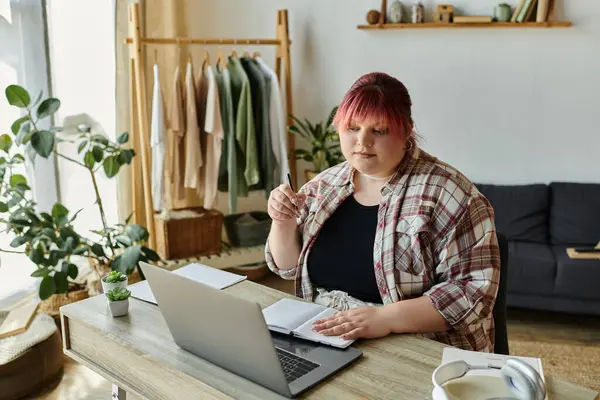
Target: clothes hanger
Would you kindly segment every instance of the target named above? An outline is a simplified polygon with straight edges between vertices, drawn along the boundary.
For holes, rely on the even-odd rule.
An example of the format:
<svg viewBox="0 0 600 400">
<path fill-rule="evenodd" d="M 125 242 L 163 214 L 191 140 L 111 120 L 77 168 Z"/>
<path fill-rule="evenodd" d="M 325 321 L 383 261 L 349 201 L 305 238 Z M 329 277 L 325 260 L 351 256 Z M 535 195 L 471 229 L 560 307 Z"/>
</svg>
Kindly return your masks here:
<svg viewBox="0 0 600 400">
<path fill-rule="evenodd" d="M 201 69 L 203 72 L 207 65 L 210 65 L 210 59 L 209 54 L 206 48 L 204 48 L 203 57 L 203 62 L 201 68 Z"/>
<path fill-rule="evenodd" d="M 243 54 L 243 57 L 248 58 L 250 57 L 249 50 L 248 52 L 248 48 L 247 45 Z M 247 41 L 246 45 L 250 44 L 249 43 L 249 41 Z"/>
<path fill-rule="evenodd" d="M 192 51 L 188 52 L 188 57 L 187 61 L 189 64 L 193 64 L 193 60 L 191 52 Z"/>
<path fill-rule="evenodd" d="M 237 57 L 237 53 L 235 49 L 235 47 L 234 47 L 231 54 L 232 57 Z M 237 40 L 234 40 L 234 46 L 237 45 Z"/>
<path fill-rule="evenodd" d="M 226 64 L 224 60 L 224 55 L 223 55 L 221 46 L 222 42 L 222 38 L 221 40 L 221 44 L 220 44 L 218 48 L 217 58 L 216 63 L 217 67 L 221 67 L 219 68 L 224 69 L 226 68 Z"/>
<path fill-rule="evenodd" d="M 156 47 L 154 50 L 154 64 L 157 65 L 158 65 L 158 57 L 157 52 L 158 54 Z"/>
<path fill-rule="evenodd" d="M 257 50 L 253 52 L 253 56 L 252 57 L 256 59 L 257 58 L 261 57 L 260 51 Z M 257 40 L 257 45 L 259 44 L 259 40 Z"/>
</svg>

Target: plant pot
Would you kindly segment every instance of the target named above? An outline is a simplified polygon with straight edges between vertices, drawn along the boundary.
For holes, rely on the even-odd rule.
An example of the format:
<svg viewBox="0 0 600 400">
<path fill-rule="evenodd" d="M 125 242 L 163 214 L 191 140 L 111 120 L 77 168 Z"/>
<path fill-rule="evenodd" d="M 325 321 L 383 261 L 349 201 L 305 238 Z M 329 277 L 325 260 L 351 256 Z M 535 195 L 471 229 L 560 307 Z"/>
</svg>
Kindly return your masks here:
<svg viewBox="0 0 600 400">
<path fill-rule="evenodd" d="M 47 314 L 54 317 L 58 316 L 60 307 L 69 304 L 85 299 L 89 297 L 88 289 L 87 288 L 83 289 L 70 291 L 65 294 L 54 294 L 47 299 L 40 302 L 39 312 Z"/>
<path fill-rule="evenodd" d="M 104 280 L 106 276 L 104 276 L 101 281 L 102 286 L 102 290 L 105 294 L 109 291 L 113 289 L 118 287 L 126 289 L 128 285 L 128 278 L 121 282 L 111 283 L 106 283 Z"/>
<path fill-rule="evenodd" d="M 319 173 L 315 171 L 310 170 L 306 170 L 304 171 L 305 175 L 306 182 L 310 181 L 318 175 Z"/>
<path fill-rule="evenodd" d="M 129 303 L 129 299 L 127 299 L 119 301 L 108 301 L 108 299 L 107 299 L 110 311 L 112 316 L 115 317 L 123 316 L 128 314 Z"/>
<path fill-rule="evenodd" d="M 248 280 L 253 281 L 257 281 L 263 278 L 268 274 L 269 270 L 265 262 L 261 262 L 261 263 L 245 265 L 233 267 L 226 269 L 230 272 L 240 275 L 246 276 Z"/>
<path fill-rule="evenodd" d="M 238 213 L 225 216 L 224 221 L 225 230 L 230 242 L 233 247 L 250 247 L 264 244 L 268 237 L 270 230 L 272 221 L 268 213 L 261 211 L 252 211 L 248 213 Z"/>
</svg>

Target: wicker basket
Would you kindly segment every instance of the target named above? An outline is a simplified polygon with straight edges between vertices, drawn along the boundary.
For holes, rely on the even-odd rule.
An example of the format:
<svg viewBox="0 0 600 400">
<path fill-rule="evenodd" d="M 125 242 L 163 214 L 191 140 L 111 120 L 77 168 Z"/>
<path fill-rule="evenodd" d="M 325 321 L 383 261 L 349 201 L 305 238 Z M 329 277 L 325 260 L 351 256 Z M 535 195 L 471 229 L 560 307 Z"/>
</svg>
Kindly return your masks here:
<svg viewBox="0 0 600 400">
<path fill-rule="evenodd" d="M 168 260 L 193 257 L 216 254 L 219 254 L 221 250 L 221 238 L 223 223 L 223 214 L 215 210 L 208 210 L 201 208 L 193 209 L 198 215 L 181 218 L 173 218 L 165 219 L 157 215 L 155 219 L 157 246 L 157 251 L 161 258 Z"/>
<path fill-rule="evenodd" d="M 40 302 L 39 309 L 38 311 L 45 313 L 53 317 L 59 315 L 59 310 L 62 306 L 76 302 L 88 298 L 89 294 L 87 289 L 82 289 L 80 290 L 71 291 L 64 294 L 54 294 L 47 299 Z"/>
</svg>

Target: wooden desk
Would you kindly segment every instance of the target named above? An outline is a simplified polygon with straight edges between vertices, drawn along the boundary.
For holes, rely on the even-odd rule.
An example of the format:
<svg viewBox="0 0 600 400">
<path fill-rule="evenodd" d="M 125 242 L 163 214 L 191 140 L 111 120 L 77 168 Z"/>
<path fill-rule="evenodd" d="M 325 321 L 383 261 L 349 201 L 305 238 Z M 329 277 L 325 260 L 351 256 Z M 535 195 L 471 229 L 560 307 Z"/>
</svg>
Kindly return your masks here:
<svg viewBox="0 0 600 400">
<path fill-rule="evenodd" d="M 127 391 L 144 398 L 200 399 L 228 399 L 237 398 L 261 400 L 282 399 L 280 395 L 213 365 L 180 348 L 174 343 L 158 307 L 132 298 L 129 315 L 118 318 L 111 317 L 103 296 L 96 296 L 61 308 L 64 350 L 67 355 L 98 373 L 119 387 L 114 397 L 123 400 Z M 431 398 L 432 385 L 431 378 L 432 372 L 440 363 L 444 346 L 437 342 L 411 335 L 392 335 L 382 339 L 355 342 L 365 355 L 355 363 L 304 394 L 301 398 L 334 400 L 371 399 L 420 399 Z M 245 281 L 224 290 L 231 293 L 257 302 L 265 307 L 289 295 L 249 281 Z M 550 399 L 594 400 L 599 393 L 547 376 Z"/>
</svg>

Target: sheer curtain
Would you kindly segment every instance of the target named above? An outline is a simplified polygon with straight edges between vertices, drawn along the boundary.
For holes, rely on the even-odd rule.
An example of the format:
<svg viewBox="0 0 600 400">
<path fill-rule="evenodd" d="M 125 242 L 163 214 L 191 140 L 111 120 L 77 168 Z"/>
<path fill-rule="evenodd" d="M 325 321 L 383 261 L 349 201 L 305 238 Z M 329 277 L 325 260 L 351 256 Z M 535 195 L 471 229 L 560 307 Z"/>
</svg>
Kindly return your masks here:
<svg viewBox="0 0 600 400">
<path fill-rule="evenodd" d="M 21 116 L 21 110 L 9 105 L 4 94 L 4 89 L 11 84 L 17 84 L 24 87 L 34 96 L 41 91 L 48 97 L 48 69 L 45 39 L 45 20 L 42 0 L 0 0 L 0 72 L 0 87 L 2 91 L 0 103 L 0 128 L 3 132 L 8 132 L 13 121 Z M 5 306 L 37 290 L 37 280 L 29 276 L 35 266 L 23 254 L 0 253 L 0 308 Z M 34 199 L 38 204 L 40 211 L 50 210 L 57 199 L 56 177 L 54 159 L 42 159 L 38 157 L 34 168 L 29 164 L 20 172 L 28 177 Z M 0 223 L 0 248 L 13 250 L 9 245 L 12 239 L 4 230 L 4 226 Z"/>
</svg>

